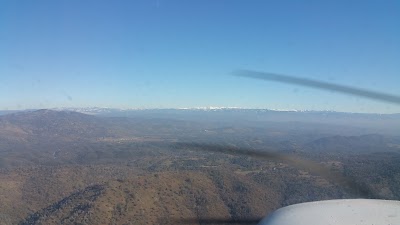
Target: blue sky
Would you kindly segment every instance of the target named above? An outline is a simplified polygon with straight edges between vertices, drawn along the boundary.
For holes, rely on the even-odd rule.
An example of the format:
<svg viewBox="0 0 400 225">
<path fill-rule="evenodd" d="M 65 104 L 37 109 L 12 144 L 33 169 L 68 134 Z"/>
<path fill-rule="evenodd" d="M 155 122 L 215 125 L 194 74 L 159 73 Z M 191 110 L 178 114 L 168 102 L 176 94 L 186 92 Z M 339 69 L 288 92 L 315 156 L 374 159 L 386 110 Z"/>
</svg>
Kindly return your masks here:
<svg viewBox="0 0 400 225">
<path fill-rule="evenodd" d="M 297 1 L 282 0 L 272 1 L 213 1 L 167 1 L 159 0 L 137 1 L 90 1 L 58 0 L 40 1 L 24 1 L 2 0 L 0 4 L 0 109 L 50 108 L 55 107 L 82 107 L 163 108 L 217 106 L 278 109 L 329 110 L 355 112 L 400 113 L 400 106 L 309 88 L 230 76 L 230 72 L 240 68 L 285 74 L 360 87 L 400 95 L 400 2 L 395 0 Z"/>
</svg>

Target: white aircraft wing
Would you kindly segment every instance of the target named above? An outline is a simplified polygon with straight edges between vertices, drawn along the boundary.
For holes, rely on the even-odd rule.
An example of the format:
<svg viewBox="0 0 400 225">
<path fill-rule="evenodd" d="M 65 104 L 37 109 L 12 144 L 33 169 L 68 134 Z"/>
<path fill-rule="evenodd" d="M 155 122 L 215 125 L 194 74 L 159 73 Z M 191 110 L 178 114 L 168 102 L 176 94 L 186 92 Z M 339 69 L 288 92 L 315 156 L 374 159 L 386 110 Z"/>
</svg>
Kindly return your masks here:
<svg viewBox="0 0 400 225">
<path fill-rule="evenodd" d="M 262 220 L 258 225 L 400 225 L 400 201 L 363 199 L 346 199 L 344 200 L 334 200 L 320 201 L 291 205 L 277 210 L 269 216 Z"/>
</svg>

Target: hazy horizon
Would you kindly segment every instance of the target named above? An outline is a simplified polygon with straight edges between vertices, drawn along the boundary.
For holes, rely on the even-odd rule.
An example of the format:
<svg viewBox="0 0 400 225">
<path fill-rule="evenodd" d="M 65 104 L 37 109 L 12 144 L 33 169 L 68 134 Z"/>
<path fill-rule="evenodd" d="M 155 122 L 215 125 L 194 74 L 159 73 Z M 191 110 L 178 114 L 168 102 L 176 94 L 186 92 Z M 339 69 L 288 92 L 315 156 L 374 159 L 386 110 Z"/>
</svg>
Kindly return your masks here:
<svg viewBox="0 0 400 225">
<path fill-rule="evenodd" d="M 188 110 L 207 111 L 230 110 L 263 110 L 277 112 L 303 112 L 305 113 L 310 112 L 333 113 L 356 114 L 361 114 L 384 115 L 395 115 L 400 114 L 400 112 L 387 113 L 365 112 L 336 111 L 334 110 L 324 110 L 290 109 L 284 109 L 262 108 L 249 108 L 241 107 L 209 106 L 189 107 L 175 108 L 171 107 L 159 108 L 129 108 L 107 107 L 102 107 L 90 106 L 88 107 L 63 107 L 41 108 L 37 108 L 15 109 L 0 109 L 0 111 L 8 111 L 12 112 L 25 111 L 48 110 L 63 111 L 68 111 L 83 112 L 93 110 L 115 110 L 128 111 L 165 110 Z"/>
</svg>

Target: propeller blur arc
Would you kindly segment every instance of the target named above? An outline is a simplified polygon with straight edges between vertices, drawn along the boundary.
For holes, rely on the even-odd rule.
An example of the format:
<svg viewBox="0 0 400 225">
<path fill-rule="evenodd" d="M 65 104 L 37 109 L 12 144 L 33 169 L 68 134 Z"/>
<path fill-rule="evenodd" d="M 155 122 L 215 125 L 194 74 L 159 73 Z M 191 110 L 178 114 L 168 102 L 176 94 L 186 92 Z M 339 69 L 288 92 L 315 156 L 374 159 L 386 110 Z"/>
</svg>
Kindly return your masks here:
<svg viewBox="0 0 400 225">
<path fill-rule="evenodd" d="M 262 80 L 273 81 L 292 84 L 309 87 L 326 90 L 334 91 L 346 94 L 382 101 L 400 105 L 400 96 L 379 92 L 364 89 L 348 86 L 336 84 L 320 81 L 309 79 L 279 74 L 264 72 L 255 71 L 249 70 L 238 70 L 233 72 L 233 75 L 241 77 L 245 77 L 250 78 Z"/>
<path fill-rule="evenodd" d="M 187 149 L 212 152 L 235 155 L 241 155 L 255 158 L 265 160 L 272 160 L 282 162 L 294 167 L 308 172 L 315 175 L 325 178 L 326 180 L 343 187 L 350 193 L 358 197 L 365 198 L 380 198 L 377 194 L 373 192 L 364 185 L 358 184 L 355 180 L 336 171 L 334 171 L 315 162 L 293 155 L 251 149 L 229 146 L 212 144 L 192 143 L 184 143 L 180 142 L 173 145 L 179 149 Z"/>
</svg>

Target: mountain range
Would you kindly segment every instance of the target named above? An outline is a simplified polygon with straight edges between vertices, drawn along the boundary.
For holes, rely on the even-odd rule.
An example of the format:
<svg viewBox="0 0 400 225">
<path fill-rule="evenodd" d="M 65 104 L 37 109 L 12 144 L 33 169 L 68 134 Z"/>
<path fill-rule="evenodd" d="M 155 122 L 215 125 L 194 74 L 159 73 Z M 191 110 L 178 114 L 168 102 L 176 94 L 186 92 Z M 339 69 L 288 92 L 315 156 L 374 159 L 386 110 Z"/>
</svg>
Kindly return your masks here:
<svg viewBox="0 0 400 225">
<path fill-rule="evenodd" d="M 45 109 L 10 113 L 0 115 L 0 224 L 174 224 L 187 220 L 194 224 L 201 224 L 202 219 L 249 219 L 260 218 L 280 207 L 291 204 L 322 199 L 361 197 L 349 192 L 343 187 L 326 178 L 277 160 L 262 160 L 248 156 L 205 151 L 190 148 L 176 149 L 176 143 L 210 143 L 225 146 L 233 146 L 309 159 L 345 175 L 385 199 L 400 199 L 400 137 L 388 129 L 383 132 L 377 127 L 330 123 L 314 119 L 323 116 L 323 112 L 276 112 L 236 109 L 220 109 L 212 111 L 196 110 L 168 110 L 136 111 L 124 117 L 113 114 L 90 115 L 78 112 Z M 394 125 L 397 119 L 387 117 L 383 121 L 390 120 Z M 291 121 L 282 119 L 292 114 Z M 345 114 L 340 119 L 354 116 Z M 376 114 L 372 120 L 380 121 Z M 299 118 L 309 117 L 310 121 Z"/>
</svg>

